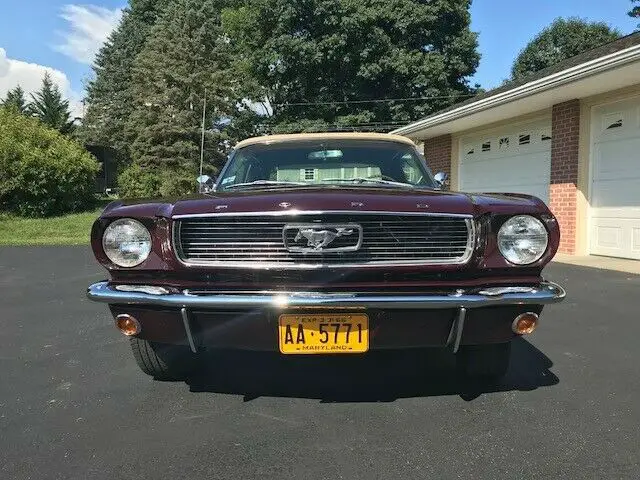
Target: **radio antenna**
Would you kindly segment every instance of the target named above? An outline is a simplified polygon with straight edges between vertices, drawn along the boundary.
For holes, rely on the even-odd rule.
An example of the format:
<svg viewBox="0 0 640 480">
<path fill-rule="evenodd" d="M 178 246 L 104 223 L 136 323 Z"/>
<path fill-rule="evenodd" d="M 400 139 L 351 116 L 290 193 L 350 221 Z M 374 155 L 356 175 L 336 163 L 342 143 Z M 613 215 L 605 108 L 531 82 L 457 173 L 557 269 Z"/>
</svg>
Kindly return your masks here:
<svg viewBox="0 0 640 480">
<path fill-rule="evenodd" d="M 201 142 L 200 163 L 199 174 L 199 178 L 201 178 L 203 174 L 204 149 L 205 137 L 206 110 L 207 106 L 207 91 L 205 87 L 204 94 L 204 99 L 203 110 L 202 123 Z M 199 182 L 199 193 L 202 193 L 203 183 Z"/>
</svg>

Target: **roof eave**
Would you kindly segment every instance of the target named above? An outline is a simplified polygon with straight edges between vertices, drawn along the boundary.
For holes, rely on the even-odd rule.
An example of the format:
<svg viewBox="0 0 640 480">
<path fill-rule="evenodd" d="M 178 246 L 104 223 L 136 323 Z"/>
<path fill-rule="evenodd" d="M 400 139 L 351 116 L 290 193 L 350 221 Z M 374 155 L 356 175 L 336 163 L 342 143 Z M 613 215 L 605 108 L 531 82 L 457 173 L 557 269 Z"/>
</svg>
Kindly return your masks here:
<svg viewBox="0 0 640 480">
<path fill-rule="evenodd" d="M 439 125 L 476 113 L 493 108 L 571 83 L 605 71 L 617 68 L 640 59 L 640 45 L 636 45 L 547 76 L 503 92 L 482 99 L 439 114 L 438 113 L 419 121 L 392 131 L 391 134 L 410 136 L 417 132 L 422 132 L 432 127 Z"/>
</svg>

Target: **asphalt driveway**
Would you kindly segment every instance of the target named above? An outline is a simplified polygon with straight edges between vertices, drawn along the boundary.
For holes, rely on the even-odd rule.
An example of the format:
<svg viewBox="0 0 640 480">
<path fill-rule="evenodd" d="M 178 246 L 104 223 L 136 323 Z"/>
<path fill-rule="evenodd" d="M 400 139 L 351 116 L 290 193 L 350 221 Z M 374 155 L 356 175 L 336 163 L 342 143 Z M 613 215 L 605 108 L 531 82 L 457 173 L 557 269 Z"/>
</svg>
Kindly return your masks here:
<svg viewBox="0 0 640 480">
<path fill-rule="evenodd" d="M 235 478 L 415 479 L 419 478 L 640 478 L 640 276 L 557 264 L 548 267 L 547 277 L 566 285 L 569 296 L 565 303 L 545 309 L 540 328 L 530 339 L 517 341 L 510 371 L 501 385 L 485 389 L 450 382 L 449 356 L 423 353 L 374 355 L 365 359 L 305 358 L 285 361 L 276 354 L 217 354 L 208 358 L 210 366 L 186 383 L 154 382 L 137 370 L 126 342 L 114 329 L 106 306 L 91 303 L 83 297 L 86 284 L 106 277 L 86 247 L 55 247 L 47 248 L 0 248 L 0 478 L 4 479 Z"/>
</svg>

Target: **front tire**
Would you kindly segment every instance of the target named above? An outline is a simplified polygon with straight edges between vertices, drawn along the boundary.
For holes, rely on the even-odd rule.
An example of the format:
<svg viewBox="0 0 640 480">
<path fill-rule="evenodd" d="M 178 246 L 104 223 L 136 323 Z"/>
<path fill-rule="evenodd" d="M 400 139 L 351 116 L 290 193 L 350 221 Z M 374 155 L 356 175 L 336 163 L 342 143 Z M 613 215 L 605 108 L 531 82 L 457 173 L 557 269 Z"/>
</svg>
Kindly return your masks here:
<svg viewBox="0 0 640 480">
<path fill-rule="evenodd" d="M 157 343 L 137 338 L 131 338 L 130 342 L 134 358 L 140 369 L 146 374 L 158 380 L 171 381 L 182 380 L 195 368 L 196 362 L 195 356 L 188 347 Z"/>
<path fill-rule="evenodd" d="M 456 365 L 460 375 L 467 378 L 473 379 L 490 381 L 499 379 L 505 375 L 508 369 L 511 351 L 511 342 L 506 343 L 487 345 L 478 345 L 462 346 L 457 355 Z"/>
</svg>

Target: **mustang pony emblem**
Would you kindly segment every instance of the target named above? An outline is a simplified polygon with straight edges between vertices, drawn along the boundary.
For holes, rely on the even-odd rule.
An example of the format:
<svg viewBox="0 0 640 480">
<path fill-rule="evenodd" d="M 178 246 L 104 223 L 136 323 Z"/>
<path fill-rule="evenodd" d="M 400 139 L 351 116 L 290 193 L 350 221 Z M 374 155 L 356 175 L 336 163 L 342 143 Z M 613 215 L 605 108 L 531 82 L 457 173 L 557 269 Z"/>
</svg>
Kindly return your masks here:
<svg viewBox="0 0 640 480">
<path fill-rule="evenodd" d="M 351 252 L 359 250 L 362 244 L 363 238 L 363 230 L 361 225 L 353 223 L 331 224 L 310 223 L 306 224 L 288 224 L 284 226 L 283 233 L 283 238 L 284 244 L 288 251 L 293 252 L 305 253 L 316 252 Z M 345 236 L 345 241 L 337 242 L 334 247 L 332 244 L 337 239 Z"/>
<path fill-rule="evenodd" d="M 339 227 L 334 229 L 336 231 L 326 230 L 328 229 L 319 230 L 312 228 L 300 228 L 294 240 L 297 242 L 305 238 L 307 239 L 307 246 L 312 247 L 316 250 L 320 250 L 327 246 L 339 237 L 348 236 L 353 234 L 354 230 L 349 228 Z"/>
</svg>

